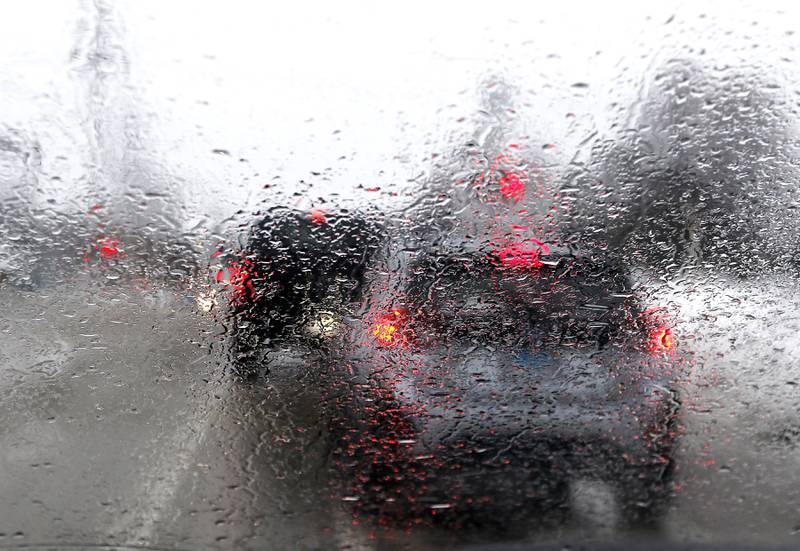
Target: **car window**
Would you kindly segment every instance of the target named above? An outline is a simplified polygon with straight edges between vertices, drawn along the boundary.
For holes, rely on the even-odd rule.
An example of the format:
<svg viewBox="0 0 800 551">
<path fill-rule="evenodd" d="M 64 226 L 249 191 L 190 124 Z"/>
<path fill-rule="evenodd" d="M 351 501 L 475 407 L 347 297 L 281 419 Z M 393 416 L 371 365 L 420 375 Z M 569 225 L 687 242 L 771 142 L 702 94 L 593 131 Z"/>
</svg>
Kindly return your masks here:
<svg viewBox="0 0 800 551">
<path fill-rule="evenodd" d="M 31 0 L 7 5 L 0 22 L 0 474 L 0 547 L 34 549 L 483 549 L 792 548 L 798 546 L 798 268 L 798 8 L 790 3 L 416 3 L 237 3 Z"/>
</svg>

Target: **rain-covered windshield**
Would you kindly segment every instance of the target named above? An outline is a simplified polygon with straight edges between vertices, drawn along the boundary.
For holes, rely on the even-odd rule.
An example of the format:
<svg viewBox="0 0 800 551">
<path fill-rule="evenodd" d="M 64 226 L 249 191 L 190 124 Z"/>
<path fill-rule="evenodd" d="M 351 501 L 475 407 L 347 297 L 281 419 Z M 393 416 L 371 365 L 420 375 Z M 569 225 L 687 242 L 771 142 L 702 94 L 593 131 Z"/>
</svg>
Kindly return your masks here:
<svg viewBox="0 0 800 551">
<path fill-rule="evenodd" d="M 0 26 L 0 304 L 0 549 L 259 549 L 598 548 L 798 545 L 800 406 L 796 355 L 798 327 L 798 131 L 797 8 L 790 4 L 731 2 L 694 3 L 318 4 L 34 0 L 8 5 Z"/>
</svg>

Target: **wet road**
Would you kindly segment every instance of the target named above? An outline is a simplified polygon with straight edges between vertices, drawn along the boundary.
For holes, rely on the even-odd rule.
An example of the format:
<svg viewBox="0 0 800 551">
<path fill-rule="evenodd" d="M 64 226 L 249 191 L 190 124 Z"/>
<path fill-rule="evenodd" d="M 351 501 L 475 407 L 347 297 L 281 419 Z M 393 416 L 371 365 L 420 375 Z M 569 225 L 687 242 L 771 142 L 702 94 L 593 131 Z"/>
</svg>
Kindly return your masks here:
<svg viewBox="0 0 800 551">
<path fill-rule="evenodd" d="M 798 344 L 796 141 L 796 41 L 791 8 L 709 3 L 707 11 L 682 5 L 585 9 L 564 6 L 486 14 L 484 10 L 408 7 L 388 14 L 353 5 L 340 11 L 202 4 L 99 2 L 27 2 L 0 23 L 0 88 L 0 334 L 0 548 L 116 546 L 167 549 L 407 549 L 503 542 L 676 541 L 796 545 L 800 532 L 800 418 Z M 590 479 L 569 489 L 572 516 L 554 525 L 524 519 L 509 527 L 459 531 L 423 524 L 409 531 L 378 525 L 356 515 L 338 483 L 331 404 L 321 374 L 299 358 L 278 359 L 268 378 L 248 382 L 232 377 L 228 320 L 221 305 L 207 312 L 202 299 L 214 285 L 215 251 L 235 248 L 255 219 L 277 204 L 301 210 L 369 205 L 403 218 L 443 182 L 466 177 L 475 146 L 483 153 L 500 142 L 530 144 L 540 178 L 557 188 L 558 224 L 601 250 L 617 248 L 630 264 L 645 304 L 668 308 L 685 369 L 676 382 L 681 402 L 668 505 L 657 526 L 624 526 L 608 488 Z"/>
<path fill-rule="evenodd" d="M 350 514 L 329 486 L 329 451 L 314 378 L 303 363 L 281 365 L 267 385 L 232 383 L 224 377 L 224 358 L 211 346 L 220 331 L 213 319 L 197 310 L 189 289 L 140 288 L 92 279 L 34 294 L 3 288 L 3 411 L 2 528 L 4 544 L 87 543 L 149 545 L 189 549 L 262 548 L 266 540 L 277 548 L 386 547 L 427 546 L 459 538 L 425 528 L 411 534 L 367 526 L 352 526 Z M 682 385 L 681 436 L 675 460 L 674 495 L 658 537 L 681 541 L 792 542 L 796 539 L 798 487 L 793 481 L 798 465 L 796 409 L 797 369 L 790 352 L 797 342 L 796 283 L 775 279 L 749 285 L 721 281 L 704 289 L 676 289 L 663 299 L 679 301 L 684 314 L 676 325 L 675 334 L 689 337 L 696 352 L 694 368 Z M 535 542 L 635 538 L 653 534 L 620 529 L 602 491 L 582 505 L 582 518 L 553 532 L 536 531 L 521 541 Z M 709 306 L 732 313 L 726 316 L 708 316 Z M 117 305 L 113 312 L 97 306 L 108 301 Z M 728 326 L 737 327 L 736 340 L 729 339 Z"/>
</svg>

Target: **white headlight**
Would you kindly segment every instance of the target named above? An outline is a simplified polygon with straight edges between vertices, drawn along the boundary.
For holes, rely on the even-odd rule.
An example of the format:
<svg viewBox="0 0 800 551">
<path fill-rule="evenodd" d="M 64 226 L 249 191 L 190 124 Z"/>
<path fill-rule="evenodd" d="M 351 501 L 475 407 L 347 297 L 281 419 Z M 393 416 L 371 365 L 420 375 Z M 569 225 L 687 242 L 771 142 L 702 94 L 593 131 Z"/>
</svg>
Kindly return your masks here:
<svg viewBox="0 0 800 551">
<path fill-rule="evenodd" d="M 210 312 L 217 303 L 216 296 L 216 290 L 211 289 L 198 292 L 196 296 L 196 302 L 197 306 L 200 311 L 205 313 Z"/>
<path fill-rule="evenodd" d="M 332 312 L 328 311 L 318 311 L 314 319 L 306 326 L 306 332 L 310 335 L 324 338 L 332 336 L 337 333 L 340 324 L 338 316 Z"/>
</svg>

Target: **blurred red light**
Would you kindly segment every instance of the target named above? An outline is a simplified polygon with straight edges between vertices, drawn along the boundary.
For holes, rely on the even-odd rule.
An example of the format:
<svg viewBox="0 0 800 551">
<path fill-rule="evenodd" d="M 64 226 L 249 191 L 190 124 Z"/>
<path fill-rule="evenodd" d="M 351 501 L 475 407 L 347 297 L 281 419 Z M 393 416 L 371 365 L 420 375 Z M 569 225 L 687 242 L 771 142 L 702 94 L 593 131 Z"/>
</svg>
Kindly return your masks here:
<svg viewBox="0 0 800 551">
<path fill-rule="evenodd" d="M 407 314 L 404 309 L 394 308 L 386 314 L 382 316 L 373 324 L 371 333 L 374 339 L 382 346 L 391 346 L 403 342 L 407 342 L 409 336 L 407 328 Z"/>
<path fill-rule="evenodd" d="M 253 281 L 253 277 L 255 272 L 252 262 L 243 259 L 241 262 L 233 262 L 226 268 L 218 270 L 216 277 L 216 281 L 223 284 L 226 289 L 230 288 L 234 299 L 241 300 L 255 297 L 256 291 Z"/>
<path fill-rule="evenodd" d="M 655 337 L 657 346 L 664 350 L 668 350 L 672 349 L 673 345 L 673 340 L 671 330 L 668 328 L 661 328 L 656 331 Z"/>
<path fill-rule="evenodd" d="M 125 254 L 121 247 L 122 243 L 120 241 L 106 237 L 99 237 L 94 243 L 88 251 L 84 255 L 84 262 L 90 263 L 99 258 L 103 260 L 108 261 L 124 257 Z"/>
<path fill-rule="evenodd" d="M 506 244 L 499 248 L 494 250 L 493 253 L 499 261 L 500 265 L 507 267 L 524 268 L 538 268 L 544 265 L 539 256 L 549 254 L 550 250 L 547 245 L 536 239 L 531 238 L 518 242 Z"/>
<path fill-rule="evenodd" d="M 647 332 L 646 350 L 654 354 L 671 353 L 674 349 L 676 344 L 671 327 L 670 317 L 668 311 L 662 307 L 658 307 L 648 309 L 642 313 L 642 320 Z"/>
<path fill-rule="evenodd" d="M 524 197 L 525 191 L 525 184 L 522 180 L 519 175 L 514 172 L 507 172 L 499 179 L 500 193 L 507 198 L 515 201 L 519 201 Z"/>
<path fill-rule="evenodd" d="M 313 208 L 310 212 L 310 219 L 311 223 L 318 225 L 322 225 L 327 223 L 326 212 L 324 209 L 318 208 Z"/>
<path fill-rule="evenodd" d="M 115 257 L 121 252 L 117 246 L 117 242 L 107 238 L 103 238 L 105 239 L 101 239 L 96 248 L 99 252 L 101 257 L 105 259 L 110 259 Z"/>
</svg>

